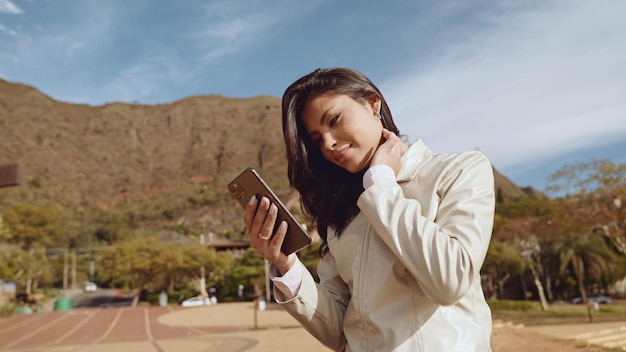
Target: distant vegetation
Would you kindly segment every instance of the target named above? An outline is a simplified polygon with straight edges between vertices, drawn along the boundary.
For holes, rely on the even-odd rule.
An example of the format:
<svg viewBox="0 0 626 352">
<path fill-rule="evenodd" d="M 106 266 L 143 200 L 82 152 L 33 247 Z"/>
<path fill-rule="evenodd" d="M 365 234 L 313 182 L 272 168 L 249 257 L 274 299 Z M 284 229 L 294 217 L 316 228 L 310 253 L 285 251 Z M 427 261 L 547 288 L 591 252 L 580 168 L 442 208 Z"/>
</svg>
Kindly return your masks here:
<svg viewBox="0 0 626 352">
<path fill-rule="evenodd" d="M 510 199 L 503 197 L 498 199 L 494 232 L 489 251 L 482 272 L 487 297 L 495 299 L 539 299 L 545 310 L 548 301 L 568 301 L 575 297 L 581 297 L 584 303 L 588 293 L 601 293 L 615 295 L 624 295 L 623 287 L 619 291 L 614 284 L 626 277 L 626 208 L 623 203 L 626 198 L 626 165 L 619 165 L 603 160 L 566 166 L 551 176 L 548 190 L 564 195 L 556 198 L 532 198 Z"/>
</svg>

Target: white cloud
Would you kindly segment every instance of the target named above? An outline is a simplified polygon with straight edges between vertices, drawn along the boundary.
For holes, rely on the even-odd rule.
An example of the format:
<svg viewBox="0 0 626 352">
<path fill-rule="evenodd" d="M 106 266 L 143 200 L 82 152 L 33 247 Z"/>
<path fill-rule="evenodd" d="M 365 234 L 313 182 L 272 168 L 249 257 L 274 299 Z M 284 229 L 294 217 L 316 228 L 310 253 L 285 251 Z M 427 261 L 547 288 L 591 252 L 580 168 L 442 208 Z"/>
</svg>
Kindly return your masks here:
<svg viewBox="0 0 626 352">
<path fill-rule="evenodd" d="M 14 36 L 14 40 L 6 43 L 8 45 L 0 51 L 0 56 L 10 54 L 14 61 L 35 67 L 54 67 L 58 71 L 68 64 L 67 57 L 76 57 L 81 51 L 87 55 L 95 53 L 107 44 L 110 35 L 110 31 L 114 28 L 115 10 L 111 5 L 107 6 L 86 3 L 86 7 L 80 9 L 80 16 L 66 25 L 60 26 L 53 20 L 48 23 L 34 25 L 24 28 Z"/>
<path fill-rule="evenodd" d="M 498 168 L 558 155 L 564 152 L 602 144 L 608 139 L 616 140 L 626 135 L 626 45 L 626 24 L 622 15 L 626 10 L 626 2 L 616 1 L 595 2 L 549 2 L 531 9 L 502 10 L 499 15 L 486 16 L 489 25 L 466 41 L 448 46 L 438 60 L 393 80 L 383 83 L 383 87 L 402 132 L 414 139 L 422 137 L 434 151 L 449 152 L 480 148 Z"/>
<path fill-rule="evenodd" d="M 107 82 L 98 95 L 99 101 L 103 99 L 108 102 L 133 102 L 137 101 L 144 103 L 157 99 L 166 100 L 162 97 L 166 95 L 171 86 L 177 86 L 182 85 L 194 77 L 194 69 L 188 65 L 185 64 L 181 58 L 170 52 L 161 52 L 147 57 L 138 58 L 131 64 L 119 72 Z M 82 102 L 87 99 L 81 99 Z"/>
<path fill-rule="evenodd" d="M 206 61 L 212 62 L 225 56 L 235 54 L 248 49 L 252 46 L 257 45 L 270 34 L 271 30 L 280 24 L 296 20 L 300 16 L 317 7 L 323 0 L 309 1 L 305 3 L 295 1 L 274 1 L 270 2 L 249 0 L 238 1 L 210 2 L 204 9 L 205 17 L 196 32 L 192 35 L 194 40 L 204 53 L 202 58 Z"/>
<path fill-rule="evenodd" d="M 16 4 L 9 0 L 0 0 L 0 13 L 13 14 L 21 14 L 25 12 L 16 5 Z"/>
</svg>

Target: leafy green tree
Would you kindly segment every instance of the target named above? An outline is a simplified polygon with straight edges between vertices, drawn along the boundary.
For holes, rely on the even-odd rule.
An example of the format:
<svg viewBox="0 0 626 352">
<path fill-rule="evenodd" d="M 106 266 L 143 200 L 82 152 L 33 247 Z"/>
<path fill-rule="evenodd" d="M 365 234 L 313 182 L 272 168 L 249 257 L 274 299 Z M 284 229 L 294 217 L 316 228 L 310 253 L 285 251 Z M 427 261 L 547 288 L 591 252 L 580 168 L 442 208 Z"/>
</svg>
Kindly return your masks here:
<svg viewBox="0 0 626 352">
<path fill-rule="evenodd" d="M 158 292 L 164 289 L 171 291 L 175 288 L 189 282 L 201 282 L 202 276 L 210 276 L 209 284 L 214 285 L 225 280 L 225 275 L 233 260 L 227 253 L 216 254 L 214 249 L 205 246 L 197 245 L 186 246 L 165 244 L 153 236 L 117 242 L 107 250 L 99 262 L 102 279 L 120 282 L 126 281 L 135 291 L 134 305 L 136 305 L 143 291 L 150 292 Z M 193 284 L 198 287 L 201 293 L 202 289 L 199 284 Z"/>
<path fill-rule="evenodd" d="M 17 267 L 13 269 L 13 275 L 17 281 L 25 272 L 25 286 L 26 293 L 31 293 L 38 285 L 38 281 L 49 279 L 51 275 L 47 257 L 45 253 L 45 247 L 51 244 L 54 238 L 58 235 L 59 221 L 59 213 L 55 208 L 47 207 L 39 207 L 27 204 L 15 204 L 4 211 L 2 222 L 8 230 L 3 230 L 2 237 L 6 239 L 7 243 L 20 247 L 22 251 L 15 256 Z"/>
<path fill-rule="evenodd" d="M 231 270 L 236 260 L 233 256 L 226 252 L 217 252 L 214 257 L 214 261 L 212 266 L 208 268 L 208 275 L 207 286 L 217 288 L 222 294 L 222 296 L 226 295 L 235 296 L 236 288 L 239 284 L 244 284 L 246 283 L 238 283 L 233 280 L 230 280 Z"/>
<path fill-rule="evenodd" d="M 16 281 L 21 275 L 25 273 L 24 269 L 21 265 L 20 257 L 26 253 L 17 246 L 7 245 L 2 245 L 0 248 L 0 277 L 5 281 Z"/>
<path fill-rule="evenodd" d="M 199 292 L 206 295 L 206 280 L 207 275 L 215 270 L 216 262 L 216 254 L 214 249 L 201 245 L 197 245 L 193 246 L 184 247 L 184 250 L 181 252 L 182 256 L 182 265 L 179 267 L 184 275 L 186 277 L 199 280 Z"/>
<path fill-rule="evenodd" d="M 132 239 L 133 233 L 132 219 L 116 211 L 105 209 L 96 209 L 93 213 L 89 215 L 91 222 L 88 226 L 87 232 L 91 234 L 95 239 L 96 242 L 105 245 L 110 245 L 120 241 Z"/>
<path fill-rule="evenodd" d="M 526 265 L 518 249 L 510 243 L 494 239 L 490 243 L 487 255 L 480 274 L 486 277 L 487 285 L 486 295 L 491 299 L 504 298 L 504 287 L 506 282 L 512 277 L 518 277 L 522 275 Z"/>
<path fill-rule="evenodd" d="M 52 243 L 52 239 L 56 237 L 58 233 L 59 219 L 59 213 L 57 209 L 49 207 L 39 207 L 27 204 L 16 204 L 6 209 L 3 215 L 3 222 L 8 227 L 10 235 L 9 243 L 18 245 L 23 249 L 27 249 L 35 247 L 45 247 Z"/>
<path fill-rule="evenodd" d="M 2 218 L 0 215 L 0 243 L 6 242 L 7 243 L 9 242 L 12 237 L 11 233 L 9 229 L 4 223 L 2 220 Z"/>
<path fill-rule="evenodd" d="M 230 277 L 233 285 L 243 284 L 246 288 L 251 288 L 247 290 L 252 292 L 252 296 L 257 297 L 263 295 L 265 284 L 265 265 L 264 258 L 253 248 L 248 248 L 241 257 L 236 260 L 230 272 Z"/>
<path fill-rule="evenodd" d="M 25 293 L 31 293 L 36 290 L 40 283 L 50 284 L 52 279 L 52 272 L 48 257 L 44 248 L 32 249 L 25 251 L 15 246 L 5 246 L 0 247 L 0 277 L 5 281 L 12 281 L 17 282 L 19 286 L 25 288 Z"/>
<path fill-rule="evenodd" d="M 113 278 L 117 276 L 129 276 L 131 279 L 132 288 L 136 289 L 134 298 L 133 305 L 137 305 L 140 296 L 147 284 L 165 280 L 167 273 L 172 271 L 172 267 L 176 266 L 176 262 L 173 258 L 172 251 L 164 244 L 153 237 L 148 237 L 118 242 L 110 247 L 99 262 L 99 266 L 107 278 Z"/>
</svg>

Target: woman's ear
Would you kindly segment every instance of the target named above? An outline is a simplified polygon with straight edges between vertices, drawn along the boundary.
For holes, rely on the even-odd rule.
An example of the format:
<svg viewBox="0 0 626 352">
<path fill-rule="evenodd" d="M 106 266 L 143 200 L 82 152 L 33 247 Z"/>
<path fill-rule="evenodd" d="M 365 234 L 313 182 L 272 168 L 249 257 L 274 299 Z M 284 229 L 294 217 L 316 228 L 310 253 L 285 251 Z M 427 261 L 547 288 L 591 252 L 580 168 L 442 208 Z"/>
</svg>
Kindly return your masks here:
<svg viewBox="0 0 626 352">
<path fill-rule="evenodd" d="M 370 105 L 374 113 L 374 115 L 380 115 L 381 107 L 382 102 L 380 97 L 376 94 L 372 94 L 368 96 L 368 102 Z"/>
</svg>

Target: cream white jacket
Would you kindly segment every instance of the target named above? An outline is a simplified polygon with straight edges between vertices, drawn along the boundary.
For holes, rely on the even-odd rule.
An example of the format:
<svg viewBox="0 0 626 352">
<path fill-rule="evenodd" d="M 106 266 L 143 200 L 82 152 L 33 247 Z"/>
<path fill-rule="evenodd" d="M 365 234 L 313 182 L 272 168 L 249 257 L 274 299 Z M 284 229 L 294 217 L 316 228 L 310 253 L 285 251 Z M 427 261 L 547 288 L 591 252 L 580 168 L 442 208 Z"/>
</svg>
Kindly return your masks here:
<svg viewBox="0 0 626 352">
<path fill-rule="evenodd" d="M 490 163 L 479 151 L 456 154 L 434 154 L 420 141 L 416 141 L 402 157 L 402 167 L 396 179 L 378 182 L 364 191 L 357 202 L 361 211 L 339 236 L 329 228 L 328 239 L 329 252 L 318 263 L 319 284 L 305 269 L 299 292 L 294 298 L 287 298 L 278 290 L 274 290 L 277 301 L 323 344 L 336 351 L 490 351 L 491 315 L 480 284 L 480 271 L 489 245 L 495 205 L 493 171 Z"/>
</svg>

